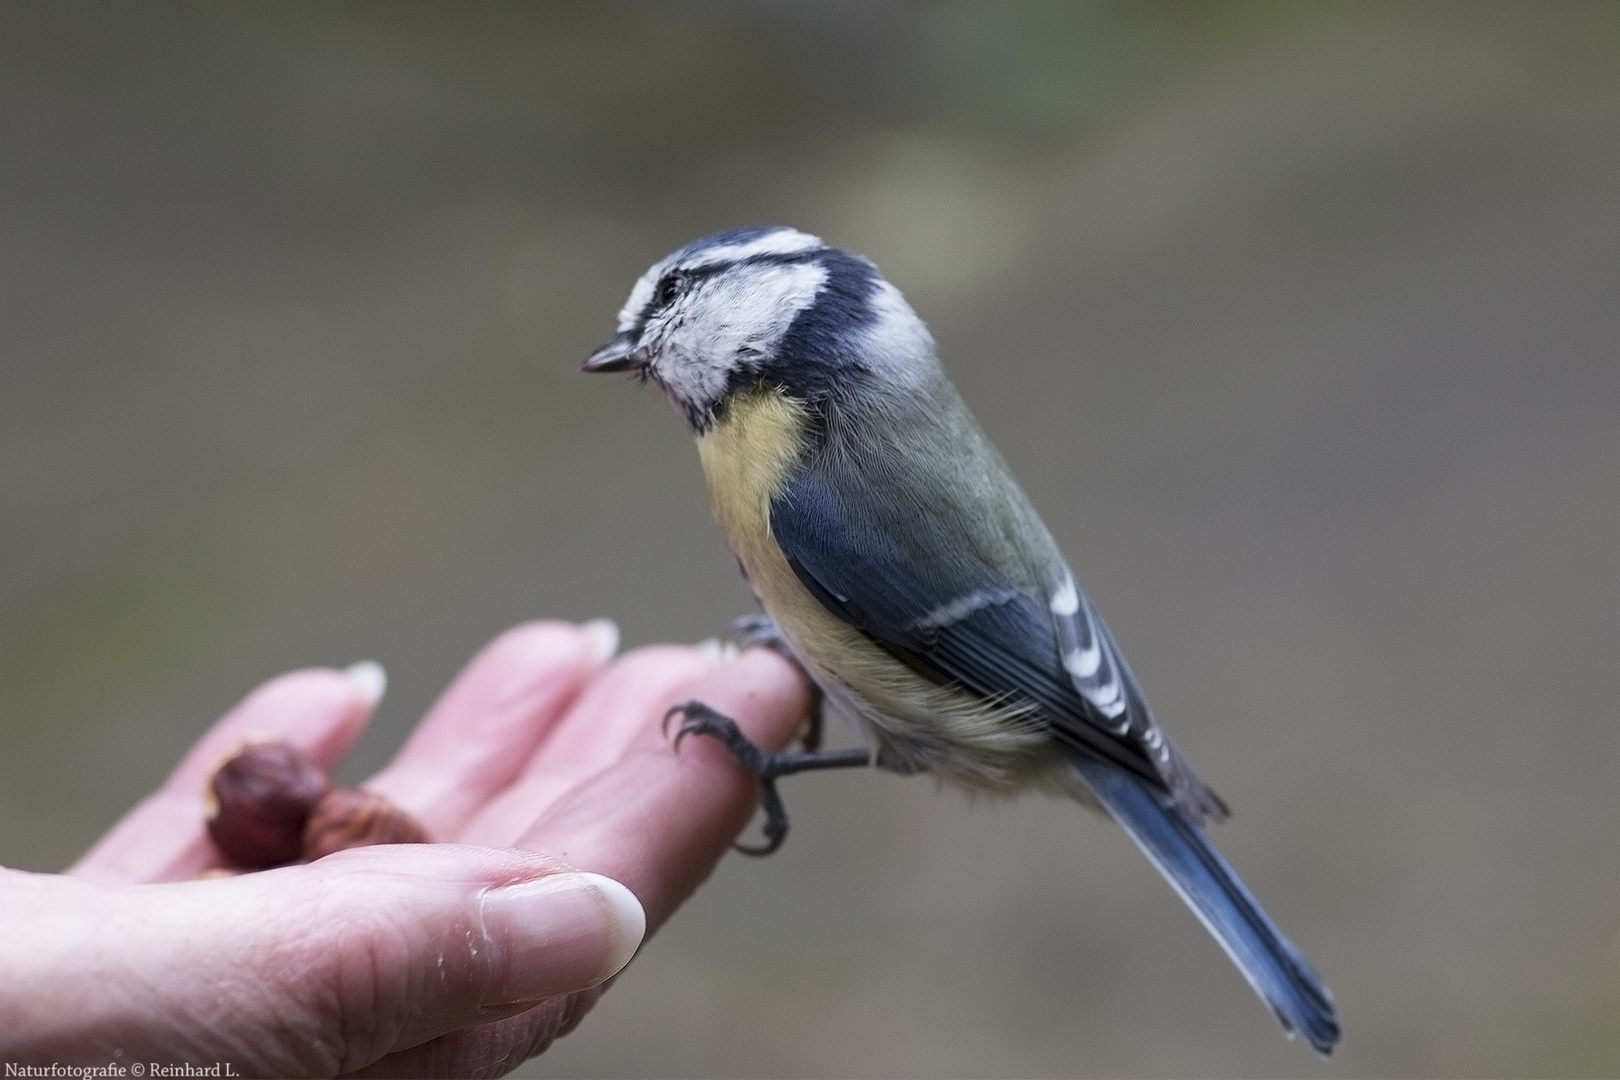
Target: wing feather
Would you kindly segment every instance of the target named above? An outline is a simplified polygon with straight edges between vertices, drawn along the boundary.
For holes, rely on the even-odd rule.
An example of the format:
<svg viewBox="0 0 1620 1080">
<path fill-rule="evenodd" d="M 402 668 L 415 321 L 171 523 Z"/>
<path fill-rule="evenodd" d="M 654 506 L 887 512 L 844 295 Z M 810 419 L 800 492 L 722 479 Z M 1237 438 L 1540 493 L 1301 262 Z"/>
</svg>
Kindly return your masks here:
<svg viewBox="0 0 1620 1080">
<path fill-rule="evenodd" d="M 795 575 L 823 606 L 900 657 L 914 669 L 991 699 L 1032 701 L 1057 737 L 1079 750 L 1130 771 L 1171 796 L 1198 820 L 1226 817 L 1225 806 L 1194 774 L 1153 720 L 1140 689 L 1102 621 L 1061 562 L 1055 569 L 1056 586 L 1048 597 L 1012 581 L 996 567 L 940 532 L 940 522 L 931 515 L 911 515 L 903 545 L 880 514 L 858 514 L 824 471 L 805 470 L 771 503 L 771 530 Z M 927 560 L 908 556 L 907 549 L 951 554 Z"/>
</svg>

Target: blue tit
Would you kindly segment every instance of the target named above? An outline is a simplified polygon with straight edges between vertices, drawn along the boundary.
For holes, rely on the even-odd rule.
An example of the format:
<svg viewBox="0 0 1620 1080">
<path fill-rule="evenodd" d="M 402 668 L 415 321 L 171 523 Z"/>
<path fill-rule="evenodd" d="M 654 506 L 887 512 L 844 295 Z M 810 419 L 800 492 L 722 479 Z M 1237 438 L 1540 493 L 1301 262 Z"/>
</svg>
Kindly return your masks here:
<svg viewBox="0 0 1620 1080">
<path fill-rule="evenodd" d="M 679 707 L 683 732 L 716 736 L 761 778 L 770 851 L 785 833 L 786 817 L 773 783 L 777 777 L 810 769 L 871 764 L 900 773 L 927 772 L 964 788 L 1001 794 L 1033 789 L 1062 795 L 1113 816 L 1187 903 L 1288 1031 L 1327 1055 L 1341 1034 L 1332 995 L 1307 960 L 1283 935 L 1202 831 L 1229 812 L 1158 725 L 1119 647 L 1071 572 L 1044 524 L 944 374 L 927 327 L 871 262 L 792 228 L 736 228 L 693 242 L 655 264 L 636 283 L 618 317 L 618 333 L 582 365 L 589 372 L 627 371 L 656 384 L 693 431 L 716 522 L 786 649 L 801 664 L 834 710 L 863 731 L 869 748 L 768 753 L 750 744 L 730 721 L 695 701 Z"/>
</svg>

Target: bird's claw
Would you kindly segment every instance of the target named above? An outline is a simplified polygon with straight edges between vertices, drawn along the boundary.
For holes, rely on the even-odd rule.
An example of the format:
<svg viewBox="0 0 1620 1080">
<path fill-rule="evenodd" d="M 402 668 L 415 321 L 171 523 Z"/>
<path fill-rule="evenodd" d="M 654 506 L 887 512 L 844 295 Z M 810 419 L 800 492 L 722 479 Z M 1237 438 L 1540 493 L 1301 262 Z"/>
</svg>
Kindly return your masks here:
<svg viewBox="0 0 1620 1080">
<path fill-rule="evenodd" d="M 771 756 L 749 740 L 733 720 L 699 701 L 689 701 L 673 707 L 665 716 L 664 725 L 666 736 L 669 721 L 677 715 L 684 717 L 673 738 L 673 746 L 677 749 L 688 735 L 701 734 L 716 738 L 739 763 L 764 779 L 770 771 Z"/>
<path fill-rule="evenodd" d="M 688 735 L 706 735 L 719 740 L 732 757 L 755 775 L 759 783 L 761 800 L 765 815 L 762 831 L 765 842 L 756 846 L 737 842 L 732 845 L 740 853 L 759 858 L 773 853 L 783 844 L 789 828 L 788 816 L 775 784 L 779 755 L 769 754 L 750 741 L 732 719 L 698 701 L 688 701 L 675 706 L 665 714 L 662 725 L 667 736 L 669 721 L 679 714 L 683 718 L 671 742 L 676 751 Z"/>
<path fill-rule="evenodd" d="M 776 792 L 774 781 L 761 781 L 762 802 L 767 806 L 766 817 L 761 829 L 765 842 L 756 846 L 737 841 L 732 844 L 733 849 L 744 855 L 757 858 L 771 855 L 780 848 L 787 835 L 789 824 L 785 811 Z M 773 817 L 769 806 L 774 799 L 780 816 Z"/>
<path fill-rule="evenodd" d="M 760 846 L 734 845 L 741 853 L 757 856 L 768 855 L 780 847 L 789 830 L 789 819 L 783 802 L 776 788 L 777 778 L 802 772 L 868 766 L 873 763 L 872 752 L 859 748 L 772 753 L 762 749 L 747 738 L 732 719 L 698 701 L 688 701 L 671 708 L 664 717 L 665 733 L 670 720 L 679 714 L 683 718 L 672 742 L 676 750 L 687 735 L 705 735 L 719 740 L 732 757 L 757 777 L 765 819 L 762 828 L 766 843 Z"/>
</svg>

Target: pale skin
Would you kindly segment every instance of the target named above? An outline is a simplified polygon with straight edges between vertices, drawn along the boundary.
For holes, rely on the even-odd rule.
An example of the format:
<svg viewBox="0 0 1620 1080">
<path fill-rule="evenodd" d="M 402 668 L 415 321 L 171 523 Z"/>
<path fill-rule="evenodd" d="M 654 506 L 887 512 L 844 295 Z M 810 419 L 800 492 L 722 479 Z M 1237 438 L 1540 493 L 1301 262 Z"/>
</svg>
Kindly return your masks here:
<svg viewBox="0 0 1620 1080">
<path fill-rule="evenodd" d="M 63 875 L 0 871 L 0 1016 L 0 1060 L 24 1063 L 228 1063 L 243 1076 L 500 1075 L 542 1050 L 583 1018 L 633 942 L 574 870 L 604 875 L 628 886 L 643 907 L 649 936 L 695 890 L 746 825 L 755 806 L 757 782 L 711 739 L 691 739 L 674 752 L 660 725 L 671 704 L 697 698 L 734 717 L 753 741 L 772 750 L 786 746 L 804 721 L 809 696 L 801 673 L 764 648 L 728 661 L 694 647 L 650 646 L 604 664 L 601 635 L 561 622 L 536 622 L 511 629 L 480 652 L 444 692 L 390 764 L 364 784 L 420 818 L 437 843 L 344 851 L 315 863 L 244 875 L 197 878 L 218 865 L 204 828 L 203 789 L 216 763 L 249 736 L 279 735 L 330 769 L 352 748 L 374 709 L 362 686 L 334 669 L 310 669 L 286 674 L 259 687 L 206 733 L 164 783 Z"/>
</svg>

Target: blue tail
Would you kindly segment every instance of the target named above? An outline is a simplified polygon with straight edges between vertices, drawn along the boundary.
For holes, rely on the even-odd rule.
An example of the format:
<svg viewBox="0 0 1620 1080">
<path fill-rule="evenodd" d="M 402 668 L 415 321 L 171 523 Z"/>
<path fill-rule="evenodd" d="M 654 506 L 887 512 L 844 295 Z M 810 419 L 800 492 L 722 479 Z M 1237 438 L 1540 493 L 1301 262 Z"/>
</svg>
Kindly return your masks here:
<svg viewBox="0 0 1620 1080">
<path fill-rule="evenodd" d="M 1075 766 L 1092 791 L 1193 910 L 1290 1034 L 1299 1033 L 1321 1054 L 1328 1055 L 1341 1034 L 1331 993 L 1303 955 L 1283 936 L 1229 865 L 1182 810 L 1165 804 L 1139 780 L 1115 766 L 1093 759 L 1076 759 Z"/>
</svg>

